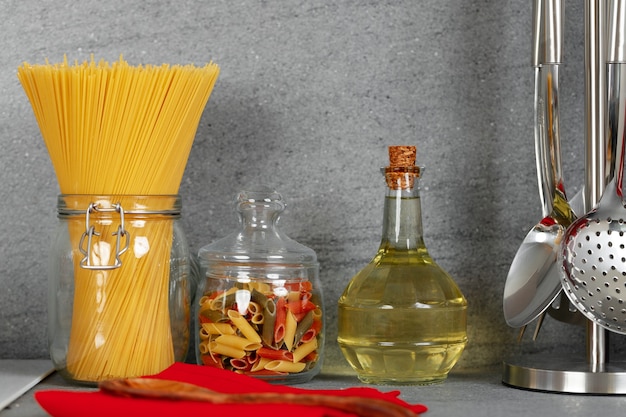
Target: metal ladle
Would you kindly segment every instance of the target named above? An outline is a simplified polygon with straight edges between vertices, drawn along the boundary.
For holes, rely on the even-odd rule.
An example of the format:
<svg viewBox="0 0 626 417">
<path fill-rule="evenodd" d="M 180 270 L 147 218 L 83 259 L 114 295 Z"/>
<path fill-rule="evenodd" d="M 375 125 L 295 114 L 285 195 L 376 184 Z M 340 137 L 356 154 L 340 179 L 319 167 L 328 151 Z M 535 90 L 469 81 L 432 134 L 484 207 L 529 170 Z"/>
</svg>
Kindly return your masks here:
<svg viewBox="0 0 626 417">
<path fill-rule="evenodd" d="M 503 301 L 504 316 L 508 324 L 513 327 L 523 327 L 537 318 L 549 307 L 561 290 L 560 273 L 556 263 L 559 246 L 565 231 L 575 218 L 565 196 L 561 169 L 558 101 L 558 74 L 561 57 L 562 17 L 562 0 L 544 0 L 542 8 L 545 23 L 543 33 L 545 40 L 543 62 L 540 67 L 539 90 L 536 113 L 541 118 L 536 125 L 546 127 L 536 130 L 537 164 L 541 193 L 550 195 L 551 201 L 544 199 L 544 218 L 530 230 L 518 250 L 510 267 L 505 286 Z M 546 210 L 548 202 L 551 210 Z"/>
<path fill-rule="evenodd" d="M 559 257 L 559 262 L 562 266 L 562 282 L 564 290 L 574 305 L 589 319 L 607 329 L 620 334 L 626 334 L 626 209 L 623 202 L 622 192 L 626 99 L 626 49 L 623 30 L 626 20 L 626 10 L 620 2 L 613 2 L 611 10 L 609 46 L 607 60 L 607 117 L 608 153 L 609 164 L 607 177 L 609 181 L 596 208 L 573 223 L 567 231 Z"/>
</svg>

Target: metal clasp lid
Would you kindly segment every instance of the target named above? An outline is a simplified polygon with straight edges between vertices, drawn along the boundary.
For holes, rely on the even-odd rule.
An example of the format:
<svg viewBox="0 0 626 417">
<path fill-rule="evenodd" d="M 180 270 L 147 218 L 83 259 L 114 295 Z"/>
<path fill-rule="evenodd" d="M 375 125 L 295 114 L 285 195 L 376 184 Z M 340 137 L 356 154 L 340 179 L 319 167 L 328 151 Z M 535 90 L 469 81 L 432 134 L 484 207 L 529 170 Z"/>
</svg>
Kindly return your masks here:
<svg viewBox="0 0 626 417">
<path fill-rule="evenodd" d="M 120 203 L 113 204 L 110 208 L 104 207 L 100 207 L 95 203 L 91 203 L 88 207 L 85 214 L 86 224 L 86 230 L 82 235 L 79 244 L 79 250 L 85 256 L 80 262 L 81 268 L 95 270 L 109 270 L 116 269 L 122 266 L 122 262 L 120 256 L 129 248 L 130 240 L 130 234 L 125 230 L 124 215 L 124 210 Z M 104 213 L 113 212 L 119 213 L 120 219 L 120 223 L 117 228 L 116 232 L 111 235 L 116 236 L 114 264 L 106 265 L 96 265 L 92 264 L 92 238 L 101 234 L 96 231 L 94 226 L 90 224 L 90 214 L 96 212 Z M 121 241 L 125 237 L 125 243 L 122 247 Z M 102 259 L 108 258 L 108 256 L 98 256 Z M 104 253 L 104 247 L 101 248 Z"/>
</svg>

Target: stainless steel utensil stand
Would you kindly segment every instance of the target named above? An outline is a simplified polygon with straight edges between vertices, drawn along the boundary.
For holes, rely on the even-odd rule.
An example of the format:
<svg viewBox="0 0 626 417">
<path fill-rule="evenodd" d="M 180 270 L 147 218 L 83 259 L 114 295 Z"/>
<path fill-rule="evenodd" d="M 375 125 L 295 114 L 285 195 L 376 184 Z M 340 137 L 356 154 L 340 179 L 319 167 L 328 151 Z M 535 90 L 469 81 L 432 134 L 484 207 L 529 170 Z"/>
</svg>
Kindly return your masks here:
<svg viewBox="0 0 626 417">
<path fill-rule="evenodd" d="M 609 362 L 607 352 L 608 331 L 589 319 L 587 323 L 587 332 L 586 345 L 587 357 L 579 360 L 561 357 L 535 357 L 519 358 L 504 362 L 502 382 L 512 387 L 542 391 L 581 394 L 626 394 L 626 362 Z M 585 0 L 585 64 L 586 104 L 585 125 L 586 143 L 585 168 L 585 211 L 588 212 L 600 199 L 606 183 L 605 108 L 606 92 L 605 49 L 607 0 Z M 622 1 L 621 8 L 626 7 L 626 2 Z"/>
</svg>

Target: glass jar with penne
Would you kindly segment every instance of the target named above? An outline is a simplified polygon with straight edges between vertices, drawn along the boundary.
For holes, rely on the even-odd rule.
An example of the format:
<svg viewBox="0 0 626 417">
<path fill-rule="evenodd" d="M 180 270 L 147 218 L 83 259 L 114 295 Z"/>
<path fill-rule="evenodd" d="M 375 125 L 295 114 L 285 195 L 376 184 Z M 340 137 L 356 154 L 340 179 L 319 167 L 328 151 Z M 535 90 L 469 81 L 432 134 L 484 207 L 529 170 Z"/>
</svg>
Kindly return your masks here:
<svg viewBox="0 0 626 417">
<path fill-rule="evenodd" d="M 196 298 L 196 351 L 198 364 L 217 367 L 281 383 L 301 383 L 311 380 L 320 371 L 324 338 L 324 321 L 322 295 L 318 274 L 319 268 L 315 252 L 284 235 L 275 225 L 285 205 L 280 194 L 266 187 L 239 192 L 237 207 L 239 213 L 241 229 L 236 232 L 202 248 L 199 252 L 201 275 Z"/>
</svg>

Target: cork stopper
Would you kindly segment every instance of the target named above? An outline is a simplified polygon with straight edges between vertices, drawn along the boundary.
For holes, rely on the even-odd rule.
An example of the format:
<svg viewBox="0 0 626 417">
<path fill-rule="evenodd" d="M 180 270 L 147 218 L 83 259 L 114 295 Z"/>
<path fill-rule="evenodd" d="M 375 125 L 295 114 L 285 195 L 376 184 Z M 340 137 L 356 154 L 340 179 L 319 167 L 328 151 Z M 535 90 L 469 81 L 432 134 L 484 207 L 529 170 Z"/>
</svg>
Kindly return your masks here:
<svg viewBox="0 0 626 417">
<path fill-rule="evenodd" d="M 385 168 L 385 176 L 388 187 L 392 189 L 408 189 L 413 188 L 415 180 L 420 174 L 420 170 L 416 163 L 416 146 L 389 146 L 389 166 Z"/>
<path fill-rule="evenodd" d="M 416 146 L 389 146 L 389 159 L 390 167 L 402 167 L 415 166 L 416 158 Z"/>
</svg>

